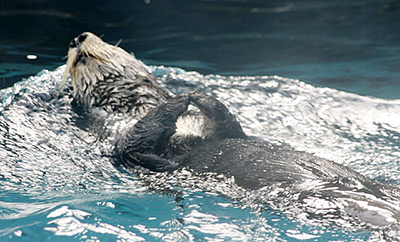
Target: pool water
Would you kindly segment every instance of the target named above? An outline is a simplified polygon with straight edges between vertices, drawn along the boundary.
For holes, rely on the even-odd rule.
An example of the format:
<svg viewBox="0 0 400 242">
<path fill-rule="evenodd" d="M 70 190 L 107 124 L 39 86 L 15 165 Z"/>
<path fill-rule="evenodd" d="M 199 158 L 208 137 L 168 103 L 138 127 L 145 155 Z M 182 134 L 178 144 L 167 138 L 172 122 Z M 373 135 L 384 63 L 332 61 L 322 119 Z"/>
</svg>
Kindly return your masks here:
<svg viewBox="0 0 400 242">
<path fill-rule="evenodd" d="M 177 172 L 171 175 L 136 172 L 132 173 L 114 166 L 111 156 L 112 148 L 108 140 L 101 140 L 85 122 L 85 117 L 72 107 L 70 94 L 59 95 L 60 82 L 65 65 L 52 72 L 47 70 L 0 92 L 0 119 L 1 147 L 1 226 L 0 235 L 3 239 L 32 241 L 49 240 L 82 241 L 101 240 L 141 241 L 164 240 L 168 241 L 229 240 L 250 241 L 270 239 L 286 240 L 305 239 L 359 240 L 389 238 L 398 234 L 397 226 L 372 230 L 362 224 L 354 225 L 351 219 L 341 218 L 337 220 L 312 219 L 290 202 L 297 195 L 288 193 L 290 198 L 276 196 L 281 190 L 273 188 L 266 193 L 246 191 L 235 185 L 233 178 L 208 175 L 200 177 L 188 171 Z M 326 88 L 318 88 L 296 80 L 272 76 L 236 76 L 202 75 L 196 72 L 187 72 L 182 69 L 154 66 L 149 69 L 169 88 L 175 93 L 186 92 L 195 89 L 213 94 L 229 106 L 238 117 L 247 133 L 275 143 L 286 143 L 300 150 L 305 150 L 349 166 L 374 179 L 397 185 L 400 173 L 398 161 L 400 102 L 366 97 Z"/>
<path fill-rule="evenodd" d="M 395 1 L 305 1 L 301 3 L 285 1 L 194 1 L 189 3 L 152 1 L 148 4 L 141 1 L 87 1 L 83 3 L 58 1 L 33 1 L 29 3 L 16 0 L 11 3 L 4 0 L 0 13 L 0 25 L 4 33 L 0 39 L 0 82 L 3 88 L 0 93 L 0 241 L 26 241 L 263 241 L 267 240 L 288 241 L 300 240 L 319 241 L 372 241 L 398 239 L 399 224 L 383 228 L 371 228 L 348 218 L 334 221 L 310 217 L 284 197 L 272 197 L 280 191 L 271 189 L 268 194 L 242 190 L 230 177 L 200 176 L 184 171 L 170 175 L 130 172 L 114 166 L 110 157 L 112 148 L 106 140 L 99 140 L 84 115 L 72 107 L 69 93 L 59 94 L 60 80 L 65 67 L 63 58 L 71 38 L 83 31 L 89 30 L 103 35 L 105 40 L 115 43 L 122 39 L 121 47 L 135 52 L 136 57 L 151 65 L 149 69 L 173 92 L 180 93 L 195 89 L 212 94 L 228 106 L 238 118 L 246 132 L 274 143 L 283 143 L 348 166 L 370 178 L 395 186 L 399 185 L 400 129 L 399 70 L 399 3 Z"/>
<path fill-rule="evenodd" d="M 180 67 L 186 70 L 194 70 L 204 74 L 243 75 L 275 75 L 297 79 L 318 86 L 329 87 L 354 93 L 392 99 L 398 98 L 399 88 L 398 82 L 400 70 L 400 34 L 398 30 L 400 21 L 400 2 L 396 0 L 319 1 L 311 0 L 296 2 L 288 0 L 278 1 L 252 0 L 227 0 L 158 1 L 124 1 L 92 0 L 84 1 L 46 0 L 34 1 L 14 0 L 1 2 L 0 11 L 0 87 L 8 86 L 24 77 L 29 77 L 44 69 L 52 70 L 62 64 L 70 39 L 84 31 L 90 31 L 102 36 L 107 41 L 113 43 L 121 42 L 122 47 L 135 53 L 138 58 L 150 64 Z M 35 55 L 37 59 L 28 59 L 27 55 Z"/>
</svg>

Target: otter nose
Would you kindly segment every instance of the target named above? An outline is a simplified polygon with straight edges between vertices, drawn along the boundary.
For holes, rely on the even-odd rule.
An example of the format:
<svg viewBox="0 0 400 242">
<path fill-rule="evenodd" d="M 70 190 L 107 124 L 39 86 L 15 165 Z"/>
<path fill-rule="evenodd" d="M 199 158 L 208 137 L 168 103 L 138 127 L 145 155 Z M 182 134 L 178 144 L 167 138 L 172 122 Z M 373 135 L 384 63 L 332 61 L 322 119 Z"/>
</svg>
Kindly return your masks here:
<svg viewBox="0 0 400 242">
<path fill-rule="evenodd" d="M 87 37 L 87 34 L 85 33 L 83 33 L 81 34 L 72 40 L 71 41 L 69 45 L 70 49 L 71 48 L 77 47 L 84 42 Z"/>
</svg>

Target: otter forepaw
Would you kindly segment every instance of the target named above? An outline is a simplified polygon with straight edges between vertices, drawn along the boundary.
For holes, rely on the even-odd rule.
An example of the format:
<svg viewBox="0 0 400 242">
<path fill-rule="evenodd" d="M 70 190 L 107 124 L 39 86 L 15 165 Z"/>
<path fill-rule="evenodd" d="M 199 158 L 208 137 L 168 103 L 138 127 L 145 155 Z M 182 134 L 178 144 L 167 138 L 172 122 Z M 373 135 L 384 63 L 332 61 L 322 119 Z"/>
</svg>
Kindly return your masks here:
<svg viewBox="0 0 400 242">
<path fill-rule="evenodd" d="M 190 101 L 191 101 L 209 118 L 215 120 L 221 120 L 225 118 L 223 114 L 229 113 L 229 111 L 223 104 L 213 97 L 206 94 L 195 91 L 194 91 L 190 93 Z"/>
<path fill-rule="evenodd" d="M 199 92 L 194 91 L 190 93 L 190 100 L 211 120 L 215 121 L 216 125 L 216 134 L 218 138 L 242 138 L 247 137 L 244 133 L 239 123 L 236 119 L 234 115 L 230 112 L 226 106 L 219 101 L 213 97 Z"/>
<path fill-rule="evenodd" d="M 177 116 L 181 115 L 183 112 L 187 110 L 190 101 L 189 99 L 189 95 L 187 94 L 181 94 L 175 97 L 174 97 L 164 104 L 160 105 L 161 108 L 159 109 L 165 109 L 162 111 L 170 111 L 174 112 Z"/>
<path fill-rule="evenodd" d="M 149 166 L 163 160 L 153 157 L 153 163 L 148 155 L 139 155 L 142 154 L 154 154 L 158 156 L 164 153 L 169 141 L 170 136 L 174 134 L 176 128 L 175 123 L 179 116 L 185 111 L 186 111 L 189 103 L 189 95 L 180 95 L 171 99 L 167 102 L 153 109 L 133 126 L 117 143 L 116 148 L 116 152 L 124 160 L 131 160 L 131 162 L 145 166 L 144 164 L 149 163 Z"/>
<path fill-rule="evenodd" d="M 143 122 L 147 123 L 150 122 L 155 123 L 157 122 L 161 124 L 173 127 L 177 119 L 181 114 L 187 110 L 189 103 L 189 96 L 186 94 L 181 94 L 171 99 L 167 102 L 159 106 L 152 110 L 143 118 L 139 122 L 143 123 Z"/>
</svg>

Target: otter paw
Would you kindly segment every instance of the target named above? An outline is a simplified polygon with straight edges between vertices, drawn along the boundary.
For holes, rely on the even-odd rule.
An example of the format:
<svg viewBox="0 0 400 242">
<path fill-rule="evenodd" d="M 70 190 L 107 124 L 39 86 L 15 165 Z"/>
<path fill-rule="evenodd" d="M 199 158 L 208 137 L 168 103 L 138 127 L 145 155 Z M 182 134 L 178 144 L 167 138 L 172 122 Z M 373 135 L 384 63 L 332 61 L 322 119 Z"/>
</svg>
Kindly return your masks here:
<svg viewBox="0 0 400 242">
<path fill-rule="evenodd" d="M 190 93 L 190 101 L 191 101 L 209 118 L 215 120 L 224 120 L 228 114 L 228 116 L 230 115 L 229 111 L 226 106 L 213 97 L 206 94 L 195 91 Z"/>
</svg>

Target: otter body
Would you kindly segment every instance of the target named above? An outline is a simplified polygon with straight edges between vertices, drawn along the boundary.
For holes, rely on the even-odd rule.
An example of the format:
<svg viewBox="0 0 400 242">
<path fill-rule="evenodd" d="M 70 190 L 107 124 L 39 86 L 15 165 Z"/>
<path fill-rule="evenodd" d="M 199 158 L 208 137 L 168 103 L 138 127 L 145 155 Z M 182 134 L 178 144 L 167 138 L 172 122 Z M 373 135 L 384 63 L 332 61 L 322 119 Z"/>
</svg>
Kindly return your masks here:
<svg viewBox="0 0 400 242">
<path fill-rule="evenodd" d="M 400 221 L 400 213 L 398 208 L 385 199 L 398 201 L 400 197 L 392 196 L 392 188 L 368 179 L 354 171 L 336 163 L 285 147 L 254 140 L 248 138 L 235 118 L 221 102 L 207 95 L 194 92 L 186 95 L 175 96 L 169 92 L 148 72 L 142 63 L 118 47 L 107 44 L 91 33 L 83 33 L 71 42 L 68 57 L 66 73 L 71 75 L 75 99 L 85 108 L 90 109 L 96 107 L 111 113 L 121 113 L 128 114 L 138 122 L 120 134 L 115 146 L 116 162 L 125 166 L 140 166 L 156 172 L 171 172 L 185 167 L 199 173 L 212 172 L 233 177 L 238 185 L 247 189 L 254 190 L 280 183 L 285 187 L 304 192 L 306 197 L 310 194 L 326 198 L 336 204 L 342 210 L 356 216 L 361 220 L 377 226 L 384 226 Z M 308 186 L 306 181 L 317 181 L 321 184 L 317 188 Z M 363 208 L 362 204 L 368 204 L 370 209 Z"/>
<path fill-rule="evenodd" d="M 277 185 L 282 189 L 292 191 L 301 201 L 308 202 L 307 207 L 313 215 L 317 214 L 329 216 L 333 220 L 341 221 L 347 214 L 355 217 L 358 222 L 366 223 L 371 226 L 387 226 L 400 222 L 400 211 L 399 207 L 400 195 L 394 188 L 374 181 L 344 166 L 328 160 L 320 158 L 308 153 L 294 150 L 289 147 L 276 145 L 263 141 L 252 140 L 244 134 L 239 124 L 224 105 L 217 100 L 204 94 L 196 93 L 178 96 L 152 110 L 132 127 L 126 136 L 122 137 L 116 146 L 116 155 L 119 162 L 126 166 L 141 166 L 157 172 L 170 172 L 184 168 L 188 168 L 199 174 L 208 173 L 223 174 L 228 177 L 233 177 L 237 185 L 250 190 L 260 190 Z M 193 103 L 207 116 L 215 122 L 220 129 L 215 138 L 198 143 L 185 153 L 180 154 L 171 152 L 169 138 L 175 131 L 175 122 L 188 106 L 189 102 Z"/>
</svg>

